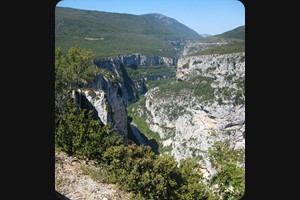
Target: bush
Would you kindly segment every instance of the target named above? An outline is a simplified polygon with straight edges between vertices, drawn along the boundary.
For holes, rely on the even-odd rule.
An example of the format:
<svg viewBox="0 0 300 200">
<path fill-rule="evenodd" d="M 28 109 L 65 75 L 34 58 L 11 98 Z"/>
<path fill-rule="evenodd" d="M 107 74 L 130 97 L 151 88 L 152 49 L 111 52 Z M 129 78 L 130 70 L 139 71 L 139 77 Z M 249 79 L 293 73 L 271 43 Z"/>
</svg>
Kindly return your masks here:
<svg viewBox="0 0 300 200">
<path fill-rule="evenodd" d="M 180 199 L 187 200 L 197 200 L 206 199 L 208 194 L 206 194 L 206 188 L 203 182 L 204 179 L 201 171 L 200 170 L 200 166 L 197 162 L 197 160 L 190 158 L 188 158 L 184 160 L 181 160 L 179 170 L 181 174 L 181 186 L 179 190 L 178 189 L 178 193 L 180 196 L 179 200 Z"/>
<path fill-rule="evenodd" d="M 104 154 L 102 159 L 103 159 L 107 173 L 107 181 L 113 183 L 119 184 L 124 190 L 133 192 L 137 195 L 146 199 L 175 199 L 176 195 L 175 191 L 180 187 L 180 174 L 177 167 L 177 163 L 172 157 L 158 156 L 152 152 L 150 147 L 131 145 L 127 146 L 121 145 L 122 146 L 108 148 Z"/>
<path fill-rule="evenodd" d="M 243 196 L 245 188 L 245 170 L 242 166 L 244 165 L 245 160 L 245 154 L 244 149 L 234 150 L 230 149 L 229 143 L 225 141 L 223 142 L 219 141 L 212 145 L 212 146 L 209 150 L 209 154 L 212 165 L 218 172 L 211 178 L 210 183 L 210 187 L 215 188 L 212 186 L 218 186 L 218 188 L 213 191 L 214 198 L 221 199 L 239 199 Z"/>
<path fill-rule="evenodd" d="M 69 102 L 68 107 L 68 112 L 63 115 L 58 113 L 55 117 L 55 146 L 59 149 L 68 153 L 86 157 L 91 159 L 100 158 L 106 149 L 111 146 L 120 144 L 120 140 L 117 140 L 117 135 L 112 130 L 111 125 L 102 126 L 99 120 L 94 120 L 92 117 L 92 111 L 88 111 L 75 107 L 73 103 Z"/>
</svg>

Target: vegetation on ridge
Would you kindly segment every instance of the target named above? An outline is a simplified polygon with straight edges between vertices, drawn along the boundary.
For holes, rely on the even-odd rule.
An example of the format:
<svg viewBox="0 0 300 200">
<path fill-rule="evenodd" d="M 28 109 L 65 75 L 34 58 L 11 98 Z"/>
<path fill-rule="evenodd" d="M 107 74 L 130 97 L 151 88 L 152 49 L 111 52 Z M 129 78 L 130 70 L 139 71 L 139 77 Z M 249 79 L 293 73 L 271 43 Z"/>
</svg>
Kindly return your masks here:
<svg viewBox="0 0 300 200">
<path fill-rule="evenodd" d="M 160 20 L 152 14 L 146 15 L 137 15 L 114 13 L 95 11 L 82 10 L 62 7 L 56 7 L 55 14 L 55 43 L 56 47 L 60 47 L 65 51 L 76 44 L 82 46 L 83 48 L 92 50 L 98 58 L 103 58 L 136 53 L 140 53 L 147 56 L 156 56 L 173 57 L 177 54 L 175 50 L 167 41 L 187 39 L 193 39 L 202 38 L 196 32 L 175 20 L 171 18 L 165 17 Z M 166 20 L 170 21 L 171 25 L 167 25 L 163 22 Z"/>
<path fill-rule="evenodd" d="M 195 53 L 190 54 L 187 56 L 197 56 L 204 55 L 219 54 L 223 54 L 236 53 L 245 52 L 245 42 L 232 42 L 234 43 L 230 43 L 222 45 L 221 45 L 211 48 L 202 50 Z"/>
</svg>

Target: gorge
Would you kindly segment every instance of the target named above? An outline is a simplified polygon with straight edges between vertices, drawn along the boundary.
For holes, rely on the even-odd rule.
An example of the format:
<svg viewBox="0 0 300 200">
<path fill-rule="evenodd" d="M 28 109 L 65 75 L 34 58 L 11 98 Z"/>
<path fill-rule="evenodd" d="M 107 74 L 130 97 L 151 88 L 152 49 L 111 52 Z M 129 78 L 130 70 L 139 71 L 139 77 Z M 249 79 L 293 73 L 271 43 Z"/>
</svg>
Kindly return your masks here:
<svg viewBox="0 0 300 200">
<path fill-rule="evenodd" d="M 113 183 L 126 182 L 127 191 L 135 191 L 130 184 L 146 188 L 142 195 L 145 199 L 150 198 L 154 199 L 167 198 L 174 190 L 183 195 L 186 190 L 194 195 L 205 199 L 211 190 L 212 199 L 221 199 L 231 195 L 235 198 L 241 196 L 244 189 L 245 145 L 245 55 L 244 26 L 215 36 L 203 37 L 171 18 L 157 14 L 150 14 L 137 16 L 62 8 L 58 8 L 56 22 L 59 25 L 56 32 L 58 50 L 56 64 L 57 70 L 56 74 L 57 86 L 63 88 L 57 96 L 58 106 L 63 107 L 63 111 L 58 112 L 56 139 L 59 148 L 63 149 L 67 146 L 68 152 L 81 152 L 85 164 L 94 159 L 101 169 L 97 169 L 101 176 L 82 167 L 87 174 L 92 174 L 102 180 L 115 166 L 124 165 L 116 174 Z M 63 91 L 71 90 L 70 100 L 75 103 L 75 108 L 85 109 L 92 112 L 93 123 L 80 118 L 85 115 L 77 114 L 83 125 L 73 129 L 79 129 L 79 140 L 74 136 L 65 137 L 73 127 L 73 113 L 64 107 L 59 98 L 68 96 Z M 169 183 L 165 183 L 161 177 L 166 176 L 168 169 L 181 170 L 181 178 L 196 181 L 190 177 L 204 178 L 203 187 L 199 181 L 193 186 L 199 190 L 205 188 L 205 192 L 200 195 L 191 188 L 178 190 Z M 156 185 L 161 182 L 167 189 L 161 191 L 160 196 L 155 197 L 151 196 L 154 189 L 147 192 L 148 185 Z M 155 168 L 160 181 L 148 183 L 142 182 L 151 178 L 148 171 L 144 172 L 145 166 Z M 190 170 L 193 175 L 188 175 L 184 168 L 192 166 L 200 170 Z M 169 164 L 168 158 L 174 159 L 175 165 L 163 166 L 160 162 Z M 78 141 L 85 137 L 84 134 L 88 135 L 86 140 L 90 142 L 82 144 Z M 128 30 L 120 25 L 124 20 L 128 22 Z M 106 140 L 100 137 L 96 130 L 110 138 Z M 97 152 L 89 159 L 87 154 L 92 154 L 94 145 Z M 72 44 L 76 45 L 80 43 L 87 51 L 78 46 L 69 48 Z M 64 179 L 63 173 L 58 173 L 60 181 Z M 226 37 L 237 32 L 239 37 Z M 176 173 L 169 177 L 180 180 Z M 63 126 L 69 118 L 71 122 L 69 126 Z M 83 24 L 86 26 L 78 26 L 74 29 L 75 24 Z M 75 143 L 67 140 L 74 137 Z M 134 154 L 128 161 L 126 156 Z M 117 137 L 110 140 L 115 132 Z M 84 29 L 93 25 L 94 29 Z M 223 179 L 222 174 L 230 176 Z M 67 40 L 64 35 L 72 36 Z M 97 141 L 103 139 L 103 145 Z M 144 160 L 138 156 L 147 156 Z M 176 183 L 178 187 L 186 187 L 182 185 Z M 111 161 L 109 156 L 116 156 Z M 64 113 L 71 112 L 70 117 Z M 65 188 L 57 191 L 71 190 Z M 110 23 L 103 19 L 111 19 Z M 56 153 L 67 160 L 62 154 Z M 114 133 L 109 130 L 110 125 Z M 138 150 L 137 156 L 133 153 Z M 129 171 L 132 166 L 135 170 Z M 58 81 L 63 77 L 64 81 Z M 145 147 L 142 151 L 139 147 Z"/>
</svg>

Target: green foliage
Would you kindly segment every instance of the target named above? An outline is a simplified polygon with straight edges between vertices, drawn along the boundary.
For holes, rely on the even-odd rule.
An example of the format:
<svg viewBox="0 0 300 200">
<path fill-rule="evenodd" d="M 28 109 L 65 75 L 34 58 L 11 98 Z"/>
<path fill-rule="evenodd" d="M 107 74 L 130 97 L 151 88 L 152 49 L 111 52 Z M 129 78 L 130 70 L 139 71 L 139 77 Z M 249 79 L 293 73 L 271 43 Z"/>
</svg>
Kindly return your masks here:
<svg viewBox="0 0 300 200">
<path fill-rule="evenodd" d="M 244 153 L 244 149 L 238 150 L 232 150 L 230 147 L 229 142 L 225 140 L 226 141 L 218 141 L 213 144 L 209 149 L 209 155 L 212 166 L 216 168 L 217 169 L 221 168 L 227 164 L 227 163 L 231 163 L 235 164 L 240 163 L 244 163 L 245 156 Z"/>
<path fill-rule="evenodd" d="M 181 175 L 176 162 L 173 157 L 163 156 L 157 156 L 152 152 L 150 147 L 133 145 L 125 146 L 122 145 L 117 147 L 112 147 L 108 149 L 103 156 L 103 160 L 106 164 L 107 176 L 107 181 L 120 184 L 123 189 L 134 192 L 136 194 L 145 199 L 177 199 L 177 191 L 181 186 Z"/>
<path fill-rule="evenodd" d="M 124 190 L 133 192 L 142 199 L 183 199 L 187 200 L 198 199 L 206 199 L 207 195 L 203 181 L 204 179 L 200 170 L 200 166 L 197 161 L 191 158 L 181 161 L 179 169 L 177 166 L 178 164 L 172 156 L 160 156 L 156 155 L 152 152 L 150 147 L 132 145 L 126 146 L 122 145 L 120 146 L 108 148 L 104 154 L 102 159 L 105 164 L 106 174 L 106 181 L 119 184 Z"/>
<path fill-rule="evenodd" d="M 177 162 L 173 157 L 167 156 L 157 156 L 154 163 L 153 167 L 153 171 L 151 179 L 152 186 L 153 188 L 154 194 L 149 196 L 154 199 L 177 199 L 177 195 L 176 190 L 178 190 L 180 187 L 181 180 L 180 173 L 177 167 Z"/>
<path fill-rule="evenodd" d="M 55 51 L 55 109 L 56 113 L 64 113 L 67 106 L 67 102 L 70 98 L 70 94 L 72 90 L 82 86 L 87 83 L 91 82 L 95 77 L 95 76 L 101 72 L 100 69 L 96 68 L 93 63 L 93 52 L 85 50 L 78 46 L 74 46 L 69 49 L 67 53 L 63 53 L 61 48 L 57 48 Z"/>
<path fill-rule="evenodd" d="M 170 144 L 169 146 L 165 146 L 160 148 L 159 150 L 160 154 L 169 153 L 173 150 L 172 146 Z"/>
<path fill-rule="evenodd" d="M 213 79 L 209 77 L 200 76 L 196 76 L 186 81 L 176 82 L 178 81 L 169 82 L 165 84 L 161 85 L 160 84 L 159 91 L 154 95 L 158 98 L 170 97 L 174 96 L 190 94 L 191 93 L 195 95 L 193 96 L 199 97 L 201 102 L 215 98 L 214 97 L 214 88 L 211 87 L 211 83 L 213 82 Z"/>
<path fill-rule="evenodd" d="M 170 78 L 168 79 L 164 79 L 149 81 L 148 80 L 146 84 L 148 89 L 148 90 L 152 89 L 156 87 L 159 87 L 160 85 L 167 84 L 167 83 L 176 81 L 176 78 Z"/>
<path fill-rule="evenodd" d="M 100 158 L 106 149 L 111 146 L 120 144 L 120 140 L 116 140 L 117 136 L 109 125 L 101 126 L 100 121 L 92 119 L 92 111 L 87 112 L 86 110 L 82 110 L 74 106 L 72 102 L 69 102 L 68 111 L 66 114 L 56 114 L 55 119 L 55 146 L 59 149 L 68 153 L 69 154 L 74 154 L 92 159 L 96 158 Z"/>
<path fill-rule="evenodd" d="M 173 67 L 169 67 L 165 65 L 156 65 L 154 66 L 137 66 L 135 70 L 135 68 L 127 67 L 125 69 L 131 79 L 135 81 L 145 78 L 153 76 L 160 76 L 175 77 L 176 73 L 176 71 Z"/>
<path fill-rule="evenodd" d="M 244 169 L 236 164 L 243 161 L 243 151 L 234 151 L 230 149 L 227 143 L 218 142 L 213 145 L 209 152 L 213 165 L 218 171 L 216 175 L 210 180 L 210 186 L 218 185 L 220 187 L 216 190 L 211 190 L 206 188 L 200 166 L 195 159 L 189 158 L 180 162 L 180 168 L 174 157 L 156 155 L 149 146 L 126 145 L 120 145 L 121 141 L 116 140 L 116 136 L 109 127 L 101 126 L 98 121 L 93 120 L 91 113 L 80 109 L 70 105 L 68 109 L 68 113 L 64 115 L 56 115 L 55 122 L 56 127 L 55 134 L 55 143 L 57 148 L 68 153 L 86 157 L 100 161 L 102 167 L 100 171 L 83 167 L 84 174 L 88 174 L 95 180 L 118 184 L 125 190 L 135 193 L 135 199 L 181 199 L 188 200 L 197 199 L 201 200 L 208 199 L 237 199 L 243 195 L 244 187 Z"/>
<path fill-rule="evenodd" d="M 77 45 L 72 47 L 68 50 L 66 54 L 63 54 L 61 48 L 56 48 L 55 65 L 55 80 L 64 85 L 68 85 L 69 87 L 73 86 L 74 87 L 79 87 L 93 80 L 93 79 L 99 71 L 98 70 L 93 63 L 94 56 L 92 52 L 83 49 Z"/>
<path fill-rule="evenodd" d="M 127 110 L 128 116 L 132 118 L 133 119 L 132 122 L 137 128 L 138 126 L 139 131 L 145 135 L 148 139 L 155 139 L 159 144 L 161 140 L 161 139 L 158 133 L 156 133 L 150 130 L 148 125 L 146 121 L 145 120 L 145 116 L 141 117 L 138 112 L 137 109 L 143 109 L 146 113 L 145 103 L 146 99 L 144 95 L 142 95 L 139 101 L 133 104 L 132 104 L 126 108 Z M 161 144 L 160 145 L 161 147 Z"/>
<path fill-rule="evenodd" d="M 203 182 L 204 179 L 201 170 L 200 166 L 197 162 L 197 160 L 190 158 L 188 158 L 184 160 L 181 160 L 180 165 L 179 171 L 180 171 L 182 179 L 182 185 L 178 191 L 179 195 L 180 193 L 180 198 L 178 199 L 189 200 L 198 200 L 205 199 L 207 198 L 206 189 L 206 188 Z"/>
<path fill-rule="evenodd" d="M 243 196 L 245 188 L 245 170 L 243 166 L 245 162 L 245 149 L 235 150 L 231 149 L 227 141 L 222 142 L 220 141 L 213 144 L 209 149 L 209 155 L 212 166 L 217 170 L 217 173 L 211 178 L 210 182 L 210 186 L 218 185 L 218 189 L 212 192 L 214 197 L 220 199 L 235 199 L 235 200 L 239 199 Z"/>
<path fill-rule="evenodd" d="M 214 196 L 218 196 L 223 199 L 237 200 L 241 199 L 244 194 L 245 186 L 245 172 L 244 168 L 238 166 L 230 163 L 228 163 L 211 178 L 211 185 L 218 185 L 218 190 Z"/>
<path fill-rule="evenodd" d="M 106 164 L 107 180 L 112 183 L 117 183 L 121 185 L 123 189 L 128 191 L 132 191 L 137 193 L 145 190 L 145 186 L 143 182 L 143 174 L 147 172 L 151 166 L 153 166 L 155 155 L 151 150 L 151 147 L 132 145 L 126 146 L 123 145 L 115 147 L 111 147 L 107 149 L 102 158 L 103 162 Z"/>
</svg>

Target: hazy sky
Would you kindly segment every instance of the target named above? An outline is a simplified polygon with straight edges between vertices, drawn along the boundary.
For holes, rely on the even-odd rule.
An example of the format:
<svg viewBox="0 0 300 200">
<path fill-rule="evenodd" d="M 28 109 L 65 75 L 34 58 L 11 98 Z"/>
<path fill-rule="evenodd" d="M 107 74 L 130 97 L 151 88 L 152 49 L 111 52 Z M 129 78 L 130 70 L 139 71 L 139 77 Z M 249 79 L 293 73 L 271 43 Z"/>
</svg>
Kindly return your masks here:
<svg viewBox="0 0 300 200">
<path fill-rule="evenodd" d="M 159 13 L 172 18 L 176 19 L 176 20 L 194 30 L 200 34 L 209 34 L 213 35 L 222 33 L 242 25 L 245 25 L 245 9 L 243 4 L 237 0 L 62 0 L 56 6 L 76 8 L 87 10 L 93 10 L 110 12 L 134 14 L 136 15 L 152 13 Z"/>
</svg>

